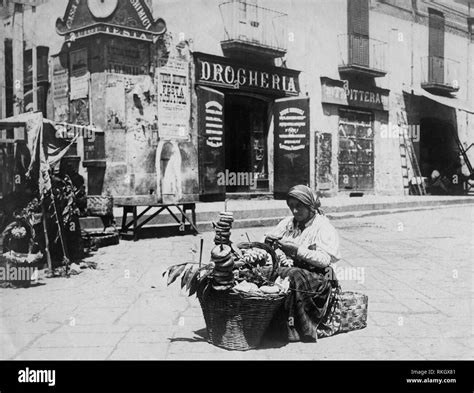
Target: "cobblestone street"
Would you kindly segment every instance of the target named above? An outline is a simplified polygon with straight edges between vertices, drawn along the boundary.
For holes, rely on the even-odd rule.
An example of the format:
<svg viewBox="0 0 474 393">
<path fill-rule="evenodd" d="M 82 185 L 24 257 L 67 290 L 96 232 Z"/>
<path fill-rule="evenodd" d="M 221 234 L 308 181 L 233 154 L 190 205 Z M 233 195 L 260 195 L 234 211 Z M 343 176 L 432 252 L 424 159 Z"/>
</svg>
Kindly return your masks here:
<svg viewBox="0 0 474 393">
<path fill-rule="evenodd" d="M 472 346 L 472 313 L 473 209 L 470 205 L 432 210 L 333 221 L 340 234 L 343 258 L 336 266 L 344 272 L 357 272 L 356 276 L 340 278 L 342 289 L 365 292 L 369 298 L 368 328 L 322 339 L 313 344 L 293 343 L 277 348 L 268 348 L 244 352 L 232 352 L 209 345 L 202 336 L 205 332 L 205 324 L 197 297 L 188 298 L 177 282 L 168 288 L 161 274 L 168 265 L 191 260 L 191 247 L 198 249 L 199 237 L 191 236 L 141 240 L 137 242 L 123 241 L 117 246 L 100 249 L 90 260 L 98 263 L 97 270 L 87 269 L 69 278 L 40 279 L 40 285 L 26 289 L 1 289 L 0 351 L 2 359 L 156 359 L 160 360 L 197 359 L 250 360 L 385 359 L 389 360 L 408 359 L 472 359 L 474 352 Z M 232 234 L 233 242 L 246 241 L 246 232 L 253 241 L 261 241 L 268 228 L 235 229 Z M 214 233 L 201 234 L 206 241 L 202 260 L 207 263 Z"/>
</svg>

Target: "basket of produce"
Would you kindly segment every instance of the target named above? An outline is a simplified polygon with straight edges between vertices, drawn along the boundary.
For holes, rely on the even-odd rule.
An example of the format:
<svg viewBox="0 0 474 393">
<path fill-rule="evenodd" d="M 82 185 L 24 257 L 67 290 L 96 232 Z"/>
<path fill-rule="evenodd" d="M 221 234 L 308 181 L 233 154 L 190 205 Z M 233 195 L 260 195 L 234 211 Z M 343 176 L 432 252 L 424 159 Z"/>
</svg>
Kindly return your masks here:
<svg viewBox="0 0 474 393">
<path fill-rule="evenodd" d="M 219 262 L 229 254 L 230 248 L 215 248 L 211 257 L 215 265 L 213 273 L 210 275 L 212 284 L 206 290 L 199 293 L 198 297 L 203 313 L 208 334 L 208 341 L 217 346 L 232 350 L 247 350 L 257 348 L 272 318 L 285 299 L 288 288 L 281 285 L 275 284 L 274 273 L 278 265 L 277 259 L 272 249 L 261 243 L 241 243 L 236 246 L 241 255 L 229 257 L 228 262 Z M 227 263 L 231 266 L 233 259 L 233 276 L 230 283 L 222 282 L 219 274 L 224 270 Z M 218 268 L 224 265 L 224 269 Z"/>
<path fill-rule="evenodd" d="M 247 350 L 255 348 L 259 345 L 263 336 L 275 313 L 285 300 L 289 287 L 289 281 L 276 277 L 275 272 L 278 266 L 278 261 L 273 250 L 265 244 L 259 243 L 240 243 L 235 247 L 225 244 L 217 245 L 212 249 L 210 263 L 200 267 L 187 263 L 172 266 L 165 271 L 164 275 L 168 272 L 168 286 L 182 274 L 181 287 L 189 290 L 189 295 L 197 294 L 207 328 L 208 340 L 211 344 L 231 350 Z"/>
<path fill-rule="evenodd" d="M 339 332 L 346 332 L 365 328 L 367 325 L 368 301 L 368 296 L 364 294 L 355 292 L 345 291 L 340 294 L 341 312 L 341 323 Z"/>
</svg>

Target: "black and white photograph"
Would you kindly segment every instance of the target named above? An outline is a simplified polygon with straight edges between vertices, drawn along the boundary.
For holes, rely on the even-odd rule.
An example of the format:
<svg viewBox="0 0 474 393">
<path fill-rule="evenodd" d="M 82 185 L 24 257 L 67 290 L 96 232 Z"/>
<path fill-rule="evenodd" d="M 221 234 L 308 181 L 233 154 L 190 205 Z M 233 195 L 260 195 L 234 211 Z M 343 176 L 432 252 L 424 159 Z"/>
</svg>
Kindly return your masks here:
<svg viewBox="0 0 474 393">
<path fill-rule="evenodd" d="M 275 385 L 274 393 L 312 377 L 314 386 L 301 391 L 329 391 L 353 378 L 353 391 L 362 391 L 370 373 L 368 363 L 399 367 L 392 376 L 384 369 L 388 391 L 474 392 L 472 374 L 468 387 L 459 374 L 474 357 L 474 273 L 474 0 L 0 0 L 0 365 L 10 367 L 0 391 L 83 391 L 58 368 L 73 360 L 100 376 L 102 368 L 135 363 L 139 380 L 141 363 L 148 373 L 159 373 L 159 364 L 205 365 L 190 391 L 214 391 L 205 364 L 249 365 L 257 378 Z M 255 391 L 244 372 L 234 371 L 232 389 Z M 341 364 L 348 369 L 361 366 L 360 375 L 329 374 Z M 189 383 L 184 370 L 172 384 Z M 294 369 L 270 369 L 283 363 Z"/>
</svg>

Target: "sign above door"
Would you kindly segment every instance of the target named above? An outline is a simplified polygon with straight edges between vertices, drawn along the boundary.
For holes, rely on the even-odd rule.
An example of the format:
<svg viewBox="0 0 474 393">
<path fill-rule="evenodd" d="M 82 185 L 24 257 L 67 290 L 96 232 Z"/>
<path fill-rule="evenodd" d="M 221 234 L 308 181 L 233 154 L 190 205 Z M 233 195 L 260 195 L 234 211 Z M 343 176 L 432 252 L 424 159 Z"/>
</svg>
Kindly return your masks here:
<svg viewBox="0 0 474 393">
<path fill-rule="evenodd" d="M 296 96 L 300 94 L 299 77 L 300 71 L 285 68 L 275 67 L 268 67 L 238 62 L 227 58 L 200 53 L 194 53 L 196 68 L 196 83 L 213 87 L 249 91 L 266 94 L 270 94 L 281 97 L 288 96 Z"/>
</svg>

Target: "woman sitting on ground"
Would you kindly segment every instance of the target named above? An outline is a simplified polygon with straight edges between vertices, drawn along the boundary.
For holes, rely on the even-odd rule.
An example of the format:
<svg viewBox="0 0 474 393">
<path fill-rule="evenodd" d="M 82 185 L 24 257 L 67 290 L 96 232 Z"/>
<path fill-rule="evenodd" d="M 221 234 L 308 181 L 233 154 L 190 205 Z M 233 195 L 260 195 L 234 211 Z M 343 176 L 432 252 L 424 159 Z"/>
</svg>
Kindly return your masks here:
<svg viewBox="0 0 474 393">
<path fill-rule="evenodd" d="M 318 337 L 325 337 L 336 333 L 338 328 L 337 317 L 332 311 L 339 285 L 331 265 L 340 259 L 339 242 L 338 234 L 327 218 L 320 209 L 320 203 L 309 187 L 302 185 L 297 185 L 290 190 L 287 197 L 287 203 L 293 215 L 282 220 L 272 232 L 266 236 L 265 242 L 277 248 L 277 255 L 280 261 L 280 266 L 276 274 L 284 278 L 289 277 L 291 290 L 280 313 L 274 319 L 269 330 L 275 337 L 290 341 L 316 341 Z"/>
</svg>

